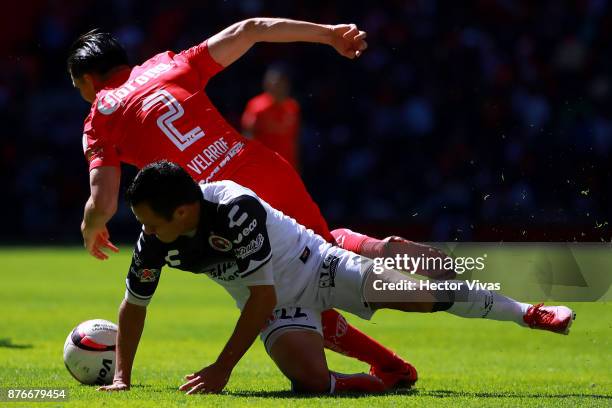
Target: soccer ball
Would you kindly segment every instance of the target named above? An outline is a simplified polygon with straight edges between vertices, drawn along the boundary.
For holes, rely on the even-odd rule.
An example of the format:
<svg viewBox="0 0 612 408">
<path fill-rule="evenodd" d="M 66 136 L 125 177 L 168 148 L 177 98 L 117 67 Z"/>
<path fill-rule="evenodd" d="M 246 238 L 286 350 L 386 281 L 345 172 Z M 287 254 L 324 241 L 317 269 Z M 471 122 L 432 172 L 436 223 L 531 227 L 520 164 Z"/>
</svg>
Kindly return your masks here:
<svg viewBox="0 0 612 408">
<path fill-rule="evenodd" d="M 63 355 L 65 366 L 73 377 L 78 381 L 84 384 L 95 384 L 104 385 L 112 383 L 115 366 L 115 352 L 116 338 L 118 327 L 110 321 L 98 319 L 81 322 L 66 338 Z"/>
</svg>

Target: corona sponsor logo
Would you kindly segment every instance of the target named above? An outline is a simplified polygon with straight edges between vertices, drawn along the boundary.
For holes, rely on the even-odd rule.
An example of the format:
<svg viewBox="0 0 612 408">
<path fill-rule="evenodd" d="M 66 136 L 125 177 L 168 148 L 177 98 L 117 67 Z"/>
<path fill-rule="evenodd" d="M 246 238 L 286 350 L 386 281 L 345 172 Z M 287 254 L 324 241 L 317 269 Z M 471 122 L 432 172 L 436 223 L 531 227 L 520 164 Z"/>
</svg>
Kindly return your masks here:
<svg viewBox="0 0 612 408">
<path fill-rule="evenodd" d="M 98 98 L 97 107 L 98 111 L 104 115 L 110 115 L 116 111 L 126 97 L 141 86 L 146 84 L 152 79 L 156 78 L 165 72 L 170 70 L 173 66 L 165 63 L 161 63 L 146 71 L 137 77 L 126 82 L 120 87 L 105 93 L 102 97 Z"/>
</svg>

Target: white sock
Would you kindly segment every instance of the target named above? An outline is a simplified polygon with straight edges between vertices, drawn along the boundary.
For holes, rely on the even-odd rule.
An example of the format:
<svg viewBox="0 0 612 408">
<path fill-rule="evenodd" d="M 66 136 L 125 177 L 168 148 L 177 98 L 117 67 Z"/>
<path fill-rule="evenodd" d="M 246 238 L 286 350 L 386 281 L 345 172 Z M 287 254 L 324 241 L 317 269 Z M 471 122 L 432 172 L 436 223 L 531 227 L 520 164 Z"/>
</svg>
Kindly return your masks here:
<svg viewBox="0 0 612 408">
<path fill-rule="evenodd" d="M 446 311 L 459 316 L 469 318 L 484 318 L 502 321 L 513 321 L 522 326 L 527 326 L 522 319 L 531 305 L 526 303 L 522 303 L 502 295 L 493 291 L 485 290 L 470 290 L 463 284 L 460 290 L 456 291 L 456 299 L 453 305 Z"/>
</svg>

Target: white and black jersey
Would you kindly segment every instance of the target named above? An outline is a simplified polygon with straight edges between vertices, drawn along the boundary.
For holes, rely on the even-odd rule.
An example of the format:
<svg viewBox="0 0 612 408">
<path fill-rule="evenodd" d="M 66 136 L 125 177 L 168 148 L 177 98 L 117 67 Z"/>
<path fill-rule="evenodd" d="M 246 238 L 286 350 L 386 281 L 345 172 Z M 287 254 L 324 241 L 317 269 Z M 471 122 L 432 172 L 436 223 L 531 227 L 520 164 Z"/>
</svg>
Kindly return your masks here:
<svg viewBox="0 0 612 408">
<path fill-rule="evenodd" d="M 205 274 L 223 286 L 236 301 L 239 308 L 243 307 L 249 296 L 248 286 L 263 285 L 275 285 L 278 305 L 292 304 L 310 297 L 315 297 L 318 284 L 318 269 L 322 262 L 324 253 L 332 246 L 325 240 L 257 197 L 253 192 L 231 181 L 221 181 L 200 185 L 202 192 L 200 220 L 197 229 L 191 234 L 181 236 L 172 243 L 163 243 L 153 235 L 141 234 L 136 245 L 126 281 L 126 298 L 128 302 L 147 306 L 159 283 L 162 267 L 166 265 L 182 270 L 198 274 Z"/>
</svg>

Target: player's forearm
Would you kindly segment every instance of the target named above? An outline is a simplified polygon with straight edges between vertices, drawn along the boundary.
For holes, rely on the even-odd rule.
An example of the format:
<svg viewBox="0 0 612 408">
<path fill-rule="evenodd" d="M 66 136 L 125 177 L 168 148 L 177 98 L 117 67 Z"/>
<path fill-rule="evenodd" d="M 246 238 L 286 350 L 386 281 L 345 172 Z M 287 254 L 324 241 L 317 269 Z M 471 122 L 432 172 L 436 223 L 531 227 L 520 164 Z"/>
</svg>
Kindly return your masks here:
<svg viewBox="0 0 612 408">
<path fill-rule="evenodd" d="M 85 206 L 84 210 L 83 223 L 90 228 L 102 227 L 112 218 L 116 211 L 117 207 L 116 201 L 108 197 L 95 197 L 92 195 L 88 200 Z"/>
<path fill-rule="evenodd" d="M 216 62 L 226 67 L 241 57 L 257 42 L 307 42 L 331 44 L 331 30 L 330 26 L 278 18 L 252 18 L 235 23 L 208 39 L 209 52 Z"/>
<path fill-rule="evenodd" d="M 281 18 L 254 18 L 249 20 L 247 33 L 250 35 L 253 42 L 305 42 L 331 44 L 331 27 L 327 25 Z"/>
<path fill-rule="evenodd" d="M 253 343 L 259 334 L 273 310 L 277 300 L 272 286 L 272 296 L 269 292 L 261 292 L 257 294 L 252 293 L 245 305 L 232 335 L 217 360 L 216 363 L 231 371 Z"/>
<path fill-rule="evenodd" d="M 99 227 L 103 226 L 110 220 L 117 210 L 117 204 L 119 192 L 120 180 L 120 169 L 112 166 L 101 166 L 90 171 L 90 197 L 85 207 L 84 224 L 89 227 Z"/>
<path fill-rule="evenodd" d="M 114 380 L 119 380 L 129 386 L 131 381 L 131 373 L 133 364 L 139 341 L 143 331 L 146 314 L 146 307 L 131 304 L 124 300 L 120 306 L 119 317 L 119 328 L 117 336 L 116 353 L 116 366 Z"/>
</svg>

